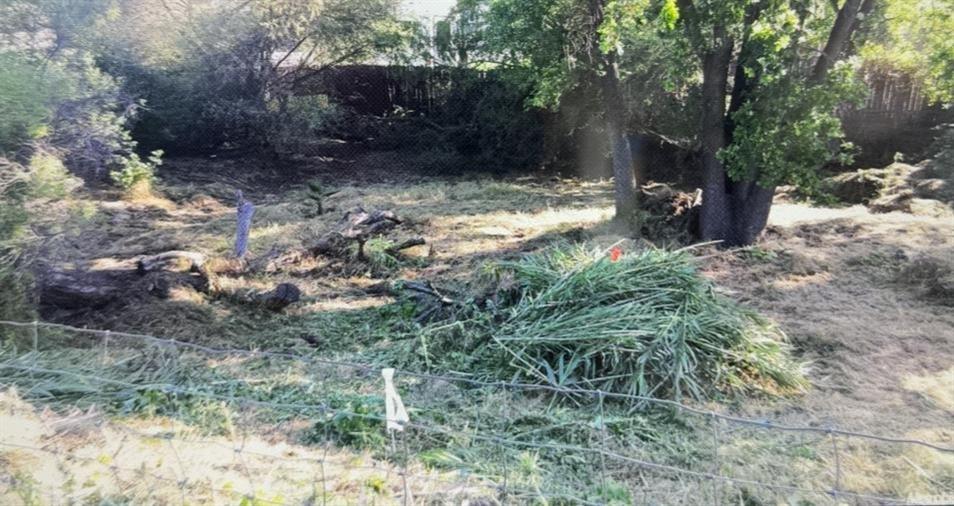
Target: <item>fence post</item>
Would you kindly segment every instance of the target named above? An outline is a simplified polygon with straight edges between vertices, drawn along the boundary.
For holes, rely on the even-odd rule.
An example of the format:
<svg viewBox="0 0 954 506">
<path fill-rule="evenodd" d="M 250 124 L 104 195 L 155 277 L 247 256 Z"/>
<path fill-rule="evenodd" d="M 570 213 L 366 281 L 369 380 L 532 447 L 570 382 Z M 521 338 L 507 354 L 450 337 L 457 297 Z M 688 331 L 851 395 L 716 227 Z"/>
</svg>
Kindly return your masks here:
<svg viewBox="0 0 954 506">
<path fill-rule="evenodd" d="M 405 424 L 409 423 L 409 418 L 402 400 L 393 383 L 395 368 L 386 368 L 381 371 L 384 382 L 386 417 L 386 429 L 391 438 L 392 455 L 397 454 L 397 446 L 395 432 L 401 432 L 403 449 L 402 466 L 402 483 L 404 491 L 402 501 L 402 506 L 408 506 L 410 492 L 407 480 L 407 463 L 408 457 L 405 429 Z"/>
<path fill-rule="evenodd" d="M 721 476 L 721 467 L 720 452 L 721 444 L 719 428 L 719 418 L 713 414 L 709 417 L 711 418 L 713 441 L 713 465 L 712 474 L 715 476 Z M 721 483 L 720 478 L 712 478 L 713 488 L 713 500 L 717 506 L 722 504 L 721 495 Z"/>
<path fill-rule="evenodd" d="M 403 489 L 402 506 L 408 506 L 413 503 L 413 497 L 412 499 L 408 479 L 408 470 L 409 452 L 407 442 L 407 434 L 403 431 L 401 436 L 402 442 L 402 483 Z"/>
<path fill-rule="evenodd" d="M 322 486 L 322 497 L 321 502 L 322 506 L 326 506 L 327 504 L 328 491 L 327 486 L 326 464 L 330 443 L 330 432 L 329 425 L 326 420 L 324 424 L 325 438 L 323 449 L 323 454 L 320 463 L 320 467 Z M 324 417 L 325 414 L 323 410 L 320 416 Z"/>
<path fill-rule="evenodd" d="M 32 324 L 32 333 L 33 355 L 33 369 L 36 369 L 38 365 L 38 339 L 39 341 L 38 321 L 34 320 Z M 35 372 L 31 370 L 30 375 L 31 380 L 33 380 Z"/>
<path fill-rule="evenodd" d="M 605 418 L 604 403 L 604 394 L 602 390 L 598 390 L 599 413 L 600 421 L 599 427 L 600 435 L 600 481 L 603 494 L 607 493 L 606 484 L 606 475 L 605 452 L 607 451 Z"/>
<path fill-rule="evenodd" d="M 165 436 L 165 439 L 174 456 L 179 468 L 179 474 L 176 480 L 180 495 L 181 503 L 183 506 L 187 505 L 185 490 L 188 482 L 187 473 L 178 451 L 173 442 L 173 435 Z"/>
<path fill-rule="evenodd" d="M 829 436 L 831 440 L 834 455 L 835 475 L 834 477 L 835 481 L 831 494 L 834 500 L 837 501 L 841 486 L 841 470 L 840 455 L 836 436 L 833 432 L 829 430 Z"/>
<path fill-rule="evenodd" d="M 245 199 L 241 191 L 237 191 L 237 224 L 235 246 L 234 254 L 236 258 L 243 258 L 247 252 L 248 242 L 252 219 L 255 211 L 255 206 L 250 202 Z"/>
<path fill-rule="evenodd" d="M 103 346 L 102 365 L 105 367 L 108 363 L 108 349 L 111 332 L 110 330 L 106 330 L 104 333 Z"/>
</svg>

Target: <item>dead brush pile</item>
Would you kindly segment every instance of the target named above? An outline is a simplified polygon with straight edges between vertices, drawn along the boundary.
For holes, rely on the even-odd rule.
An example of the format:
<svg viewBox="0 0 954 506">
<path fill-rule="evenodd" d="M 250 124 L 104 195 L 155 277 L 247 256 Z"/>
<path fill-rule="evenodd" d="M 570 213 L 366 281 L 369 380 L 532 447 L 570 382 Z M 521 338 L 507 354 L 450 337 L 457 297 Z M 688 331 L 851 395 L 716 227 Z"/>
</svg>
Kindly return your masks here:
<svg viewBox="0 0 954 506">
<path fill-rule="evenodd" d="M 567 388 L 582 388 L 655 397 L 707 399 L 722 393 L 785 393 L 799 391 L 807 385 L 798 365 L 788 354 L 783 335 L 771 322 L 716 293 L 712 285 L 698 273 L 690 254 L 655 249 L 636 254 L 605 254 L 577 247 L 556 249 L 497 266 L 492 273 L 500 290 L 472 320 L 435 326 L 444 338 L 431 341 L 444 350 L 469 342 L 472 368 L 483 369 L 488 375 Z"/>
</svg>

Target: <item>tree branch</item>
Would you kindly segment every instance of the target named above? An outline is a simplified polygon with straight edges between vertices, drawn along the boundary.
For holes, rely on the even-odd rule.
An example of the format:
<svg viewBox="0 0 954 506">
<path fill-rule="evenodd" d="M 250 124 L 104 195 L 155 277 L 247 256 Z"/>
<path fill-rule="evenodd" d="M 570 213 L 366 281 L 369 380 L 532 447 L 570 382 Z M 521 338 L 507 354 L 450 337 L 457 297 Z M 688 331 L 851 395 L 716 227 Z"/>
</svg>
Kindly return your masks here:
<svg viewBox="0 0 954 506">
<path fill-rule="evenodd" d="M 833 65 L 844 52 L 857 23 L 855 22 L 860 11 L 862 0 L 847 0 L 839 11 L 825 46 L 814 67 L 809 81 L 815 84 L 820 84 L 825 78 L 828 72 Z"/>
<path fill-rule="evenodd" d="M 351 51 L 328 63 L 324 64 L 317 68 L 311 69 L 305 73 L 299 74 L 300 68 L 289 74 L 294 76 L 292 79 L 292 86 L 295 86 L 340 64 L 360 54 L 365 51 L 368 47 L 360 47 L 354 49 Z"/>
<path fill-rule="evenodd" d="M 282 64 L 310 38 L 315 35 L 319 32 L 316 30 L 307 34 L 294 44 L 292 48 L 281 58 L 274 65 L 272 69 L 273 71 L 277 71 Z"/>
</svg>

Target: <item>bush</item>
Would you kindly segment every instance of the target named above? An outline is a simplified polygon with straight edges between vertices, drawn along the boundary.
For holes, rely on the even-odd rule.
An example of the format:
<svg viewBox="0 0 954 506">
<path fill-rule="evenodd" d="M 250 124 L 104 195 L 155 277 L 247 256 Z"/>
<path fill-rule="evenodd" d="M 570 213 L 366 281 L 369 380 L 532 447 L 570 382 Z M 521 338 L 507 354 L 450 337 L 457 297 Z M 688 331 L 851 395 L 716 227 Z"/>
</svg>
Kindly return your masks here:
<svg viewBox="0 0 954 506">
<path fill-rule="evenodd" d="M 30 189 L 29 193 L 31 198 L 53 200 L 63 198 L 80 186 L 81 182 L 70 174 L 62 160 L 54 153 L 39 149 L 31 158 L 29 166 L 29 183 Z"/>
<path fill-rule="evenodd" d="M 954 124 L 940 126 L 939 134 L 929 149 L 929 155 L 931 158 L 927 165 L 930 171 L 932 177 L 941 178 L 945 178 L 954 181 Z"/>
<path fill-rule="evenodd" d="M 52 113 L 52 105 L 55 95 L 54 91 L 44 77 L 42 71 L 23 57 L 12 53 L 0 53 L 0 153 L 11 152 L 21 147 L 25 142 L 43 135 L 47 132 L 47 124 Z"/>
<path fill-rule="evenodd" d="M 23 206 L 29 189 L 29 177 L 25 168 L 0 157 L 0 319 L 13 320 L 24 320 L 32 317 L 32 310 L 29 303 L 29 289 L 31 280 L 25 270 L 19 268 L 21 246 L 20 242 L 25 231 L 25 227 L 28 222 L 28 214 Z M 7 331 L 0 329 L 0 337 Z"/>
<path fill-rule="evenodd" d="M 316 443 L 330 441 L 365 449 L 376 450 L 386 447 L 387 441 L 380 429 L 385 413 L 383 412 L 384 400 L 378 396 L 370 395 L 344 395 L 333 395 L 328 401 L 329 406 L 338 413 L 323 414 L 316 422 L 306 437 L 309 442 Z"/>
<path fill-rule="evenodd" d="M 431 83 L 433 103 L 424 108 L 424 104 L 416 104 L 421 110 L 416 110 L 412 107 L 397 107 L 378 123 L 376 133 L 364 126 L 359 130 L 352 130 L 352 137 L 364 135 L 374 139 L 370 144 L 377 149 L 431 152 L 430 157 L 449 159 L 452 163 L 437 163 L 424 168 L 438 174 L 443 167 L 500 172 L 536 168 L 543 162 L 544 131 L 545 119 L 543 111 L 525 107 L 530 90 L 503 71 L 483 73 L 467 69 L 445 69 L 443 73 L 432 74 L 426 69 L 411 67 L 402 71 L 405 78 Z"/>
<path fill-rule="evenodd" d="M 61 151 L 64 164 L 74 174 L 92 178 L 104 178 L 111 167 L 135 151 L 136 145 L 127 130 L 127 123 L 134 115 L 138 104 L 122 91 L 117 81 L 99 69 L 89 54 L 75 53 L 63 58 L 47 72 L 60 81 L 60 93 L 50 125 L 50 133 L 47 142 Z"/>
<path fill-rule="evenodd" d="M 72 53 L 60 59 L 38 63 L 26 56 L 0 53 L 0 152 L 29 152 L 36 143 L 55 148 L 66 167 L 76 174 L 94 176 L 101 174 L 119 159 L 133 151 L 135 145 L 125 128 L 125 122 L 133 109 L 129 100 L 123 98 L 116 81 L 98 70 L 90 57 Z"/>
<path fill-rule="evenodd" d="M 19 238 L 27 221 L 28 217 L 23 205 L 28 192 L 28 174 L 25 168 L 4 158 L 0 157 L 0 248 L 9 247 L 12 241 Z"/>
<path fill-rule="evenodd" d="M 437 147 L 433 147 L 417 155 L 413 161 L 422 173 L 432 175 L 454 175 L 459 174 L 465 169 L 473 164 L 468 159 L 452 149 Z"/>
<path fill-rule="evenodd" d="M 46 203 L 64 200 L 82 183 L 68 172 L 55 151 L 37 148 L 27 166 L 12 162 L 0 157 L 0 319 L 13 320 L 27 320 L 35 317 L 31 292 L 33 284 L 31 273 L 32 252 L 35 248 L 34 237 L 28 233 L 32 225 L 42 229 L 51 230 L 50 224 L 65 225 L 70 217 L 63 214 L 64 209 L 59 207 L 54 211 L 47 211 Z M 72 209 L 65 209 L 68 214 Z"/>
<path fill-rule="evenodd" d="M 140 194 L 147 194 L 151 192 L 155 177 L 156 168 L 162 163 L 161 158 L 163 153 L 160 149 L 152 152 L 148 159 L 144 161 L 135 153 L 126 158 L 120 160 L 120 169 L 114 171 L 109 175 L 113 181 L 126 192 Z"/>
<path fill-rule="evenodd" d="M 560 387 L 593 389 L 644 396 L 706 399 L 718 392 L 742 393 L 757 391 L 779 393 L 797 391 L 806 385 L 798 366 L 787 354 L 783 334 L 765 319 L 716 293 L 712 285 L 697 272 L 691 258 L 686 253 L 655 250 L 621 256 L 616 262 L 602 254 L 576 249 L 557 249 L 498 266 L 495 270 L 498 286 L 512 287 L 498 297 L 496 313 L 483 319 L 464 323 L 464 328 L 487 336 L 477 340 L 475 348 L 483 353 L 482 363 L 493 364 L 492 375 Z"/>
</svg>

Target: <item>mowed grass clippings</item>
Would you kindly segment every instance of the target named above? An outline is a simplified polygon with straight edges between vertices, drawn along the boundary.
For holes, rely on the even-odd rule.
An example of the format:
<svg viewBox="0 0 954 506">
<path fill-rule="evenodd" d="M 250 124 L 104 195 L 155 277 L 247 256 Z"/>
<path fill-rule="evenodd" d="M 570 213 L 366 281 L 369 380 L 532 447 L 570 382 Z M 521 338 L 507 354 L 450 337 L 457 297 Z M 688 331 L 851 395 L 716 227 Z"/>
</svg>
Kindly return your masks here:
<svg viewBox="0 0 954 506">
<path fill-rule="evenodd" d="M 475 351 L 489 357 L 481 362 L 495 367 L 488 374 L 548 385 L 665 398 L 709 399 L 719 393 L 744 394 L 757 392 L 779 394 L 799 392 L 808 386 L 799 363 L 790 357 L 784 334 L 770 321 L 717 293 L 712 284 L 699 274 L 689 253 L 653 249 L 612 258 L 604 252 L 563 246 L 498 265 L 492 271 L 505 293 L 498 295 L 493 317 L 478 312 L 474 320 L 457 325 L 437 324 L 439 329 L 450 329 L 450 340 L 473 343 Z M 460 341 L 460 333 L 484 335 Z"/>
</svg>

